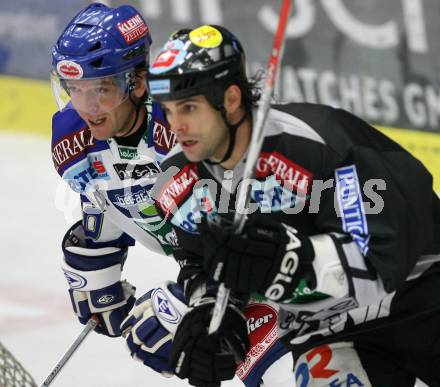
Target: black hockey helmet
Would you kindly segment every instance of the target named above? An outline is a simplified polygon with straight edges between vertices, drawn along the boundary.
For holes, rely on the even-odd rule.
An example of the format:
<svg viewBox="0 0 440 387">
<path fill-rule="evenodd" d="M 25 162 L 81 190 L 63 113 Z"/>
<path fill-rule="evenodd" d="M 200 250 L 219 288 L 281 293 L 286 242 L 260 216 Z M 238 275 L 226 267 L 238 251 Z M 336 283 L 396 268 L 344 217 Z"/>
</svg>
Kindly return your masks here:
<svg viewBox="0 0 440 387">
<path fill-rule="evenodd" d="M 223 104 L 224 91 L 234 81 L 246 79 L 245 68 L 245 55 L 242 46 L 236 37 L 224 27 L 215 25 L 204 25 L 192 30 L 182 29 L 172 34 L 149 69 L 148 80 L 150 96 L 159 101 L 177 100 L 200 94 L 204 95 L 215 108 L 220 109 Z"/>
<path fill-rule="evenodd" d="M 147 77 L 150 95 L 157 101 L 162 102 L 187 98 L 197 95 L 203 95 L 212 106 L 219 111 L 230 132 L 230 141 L 224 157 L 218 162 L 205 161 L 212 164 L 220 164 L 230 158 L 235 145 L 237 129 L 251 113 L 254 101 L 251 96 L 250 85 L 247 79 L 245 69 L 245 55 L 241 43 L 232 33 L 222 26 L 212 25 L 204 25 L 192 30 L 186 29 L 179 30 L 171 35 L 151 66 Z M 224 91 L 232 84 L 237 84 L 243 92 L 243 100 L 245 111 L 241 119 L 235 123 L 229 123 L 224 105 Z"/>
</svg>

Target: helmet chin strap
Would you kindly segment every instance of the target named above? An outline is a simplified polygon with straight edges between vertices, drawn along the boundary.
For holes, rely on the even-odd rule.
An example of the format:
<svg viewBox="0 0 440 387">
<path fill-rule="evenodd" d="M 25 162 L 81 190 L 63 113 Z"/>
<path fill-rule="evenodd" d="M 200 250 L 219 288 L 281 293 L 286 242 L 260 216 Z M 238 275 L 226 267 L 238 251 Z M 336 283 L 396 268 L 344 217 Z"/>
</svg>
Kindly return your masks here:
<svg viewBox="0 0 440 387">
<path fill-rule="evenodd" d="M 218 108 L 225 123 L 229 130 L 230 139 L 228 147 L 225 154 L 221 160 L 217 162 L 212 161 L 207 159 L 204 161 L 211 165 L 218 165 L 228 160 L 231 156 L 236 143 L 236 134 L 237 130 L 240 126 L 245 120 L 247 115 L 246 110 L 245 112 L 240 120 L 236 124 L 232 124 L 228 121 L 225 108 L 222 106 Z"/>
<path fill-rule="evenodd" d="M 135 112 L 135 118 L 129 130 L 126 131 L 124 135 L 126 135 L 130 134 L 137 122 L 139 115 L 141 107 L 145 98 L 146 93 L 144 93 L 137 103 L 133 100 L 131 92 L 131 89 L 129 92 L 129 99 L 136 109 Z"/>
</svg>

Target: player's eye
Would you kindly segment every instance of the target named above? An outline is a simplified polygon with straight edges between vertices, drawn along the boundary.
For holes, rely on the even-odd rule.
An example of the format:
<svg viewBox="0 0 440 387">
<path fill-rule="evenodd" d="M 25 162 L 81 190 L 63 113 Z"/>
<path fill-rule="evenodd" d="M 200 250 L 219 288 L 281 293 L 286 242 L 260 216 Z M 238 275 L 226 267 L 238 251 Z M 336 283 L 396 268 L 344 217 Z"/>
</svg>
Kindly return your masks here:
<svg viewBox="0 0 440 387">
<path fill-rule="evenodd" d="M 182 112 L 185 113 L 191 113 L 195 111 L 197 107 L 195 105 L 191 104 L 186 104 L 182 106 Z"/>
<path fill-rule="evenodd" d="M 108 94 L 110 92 L 109 88 L 105 87 L 100 87 L 96 89 L 97 93 L 102 95 L 104 94 Z"/>
<path fill-rule="evenodd" d="M 70 86 L 68 85 L 65 87 L 66 91 L 69 95 L 75 93 L 76 95 L 79 91 L 79 89 L 75 86 Z"/>
</svg>

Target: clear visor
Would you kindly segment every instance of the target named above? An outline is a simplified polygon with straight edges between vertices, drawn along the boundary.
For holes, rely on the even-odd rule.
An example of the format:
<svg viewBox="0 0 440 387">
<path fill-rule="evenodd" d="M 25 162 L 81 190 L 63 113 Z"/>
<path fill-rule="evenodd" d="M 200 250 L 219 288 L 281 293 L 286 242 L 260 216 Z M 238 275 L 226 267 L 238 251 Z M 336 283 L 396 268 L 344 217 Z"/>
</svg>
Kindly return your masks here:
<svg viewBox="0 0 440 387">
<path fill-rule="evenodd" d="M 54 97 L 58 106 L 59 110 L 68 109 L 74 109 L 81 113 L 97 115 L 110 112 L 124 102 L 128 97 L 133 78 L 133 72 L 130 71 L 102 78 L 73 80 L 69 79 L 61 79 L 54 69 L 51 73 L 51 84 Z"/>
</svg>

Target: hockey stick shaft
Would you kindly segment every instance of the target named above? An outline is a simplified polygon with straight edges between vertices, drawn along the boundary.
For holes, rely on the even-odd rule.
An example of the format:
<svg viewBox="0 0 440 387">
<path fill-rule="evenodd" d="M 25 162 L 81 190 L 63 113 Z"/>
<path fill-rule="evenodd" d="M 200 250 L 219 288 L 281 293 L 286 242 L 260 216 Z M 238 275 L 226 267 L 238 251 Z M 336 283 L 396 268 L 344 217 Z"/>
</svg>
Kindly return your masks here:
<svg viewBox="0 0 440 387">
<path fill-rule="evenodd" d="M 58 374 L 80 345 L 90 332 L 94 330 L 98 323 L 97 317 L 91 317 L 88 321 L 84 328 L 80 334 L 68 349 L 52 370 L 48 376 L 44 381 L 39 387 L 46 387 L 50 385 L 54 379 Z"/>
<path fill-rule="evenodd" d="M 293 0 L 283 0 L 280 13 L 277 29 L 275 34 L 272 48 L 267 65 L 266 75 L 264 84 L 258 109 L 256 113 L 255 125 L 253 127 L 251 140 L 249 145 L 247 158 L 243 175 L 242 183 L 236 201 L 237 206 L 234 218 L 234 228 L 236 233 L 240 233 L 244 226 L 246 219 L 246 209 L 250 200 L 250 189 L 251 185 L 247 183 L 254 175 L 256 165 L 260 152 L 264 136 L 264 126 L 270 106 L 275 84 L 277 73 L 280 65 L 283 49 L 287 24 L 293 4 Z M 218 290 L 216 302 L 210 323 L 209 330 L 209 334 L 216 332 L 220 325 L 224 315 L 229 298 L 230 291 L 221 283 Z"/>
</svg>

